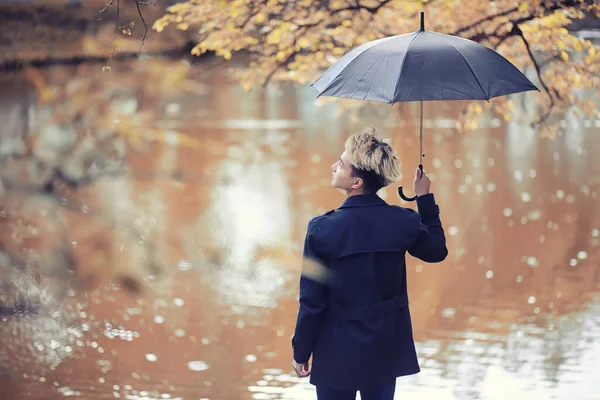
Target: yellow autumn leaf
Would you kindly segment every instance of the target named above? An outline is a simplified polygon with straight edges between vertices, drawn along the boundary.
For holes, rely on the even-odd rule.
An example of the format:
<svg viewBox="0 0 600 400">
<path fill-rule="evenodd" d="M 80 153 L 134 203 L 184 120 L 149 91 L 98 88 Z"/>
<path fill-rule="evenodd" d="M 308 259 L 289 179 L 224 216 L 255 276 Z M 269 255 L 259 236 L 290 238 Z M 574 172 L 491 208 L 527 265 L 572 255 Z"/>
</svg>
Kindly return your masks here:
<svg viewBox="0 0 600 400">
<path fill-rule="evenodd" d="M 265 22 L 266 18 L 265 14 L 263 13 L 259 13 L 254 17 L 254 21 L 259 24 L 263 24 Z"/>
<path fill-rule="evenodd" d="M 561 58 L 564 62 L 568 62 L 569 60 L 569 56 L 567 52 L 563 51 L 561 53 Z"/>
<path fill-rule="evenodd" d="M 280 50 L 276 55 L 276 60 L 278 61 L 282 61 L 286 56 L 286 52 L 282 50 Z"/>
<path fill-rule="evenodd" d="M 282 37 L 282 32 L 281 28 L 277 28 L 272 31 L 269 34 L 267 38 L 267 43 L 270 44 L 276 44 L 280 42 Z"/>
<path fill-rule="evenodd" d="M 299 39 L 298 44 L 301 48 L 306 48 L 310 46 L 310 42 L 307 38 L 303 37 Z"/>
<path fill-rule="evenodd" d="M 529 8 L 529 3 L 527 2 L 525 2 L 521 4 L 518 9 L 519 12 L 522 13 L 526 12 Z"/>
</svg>

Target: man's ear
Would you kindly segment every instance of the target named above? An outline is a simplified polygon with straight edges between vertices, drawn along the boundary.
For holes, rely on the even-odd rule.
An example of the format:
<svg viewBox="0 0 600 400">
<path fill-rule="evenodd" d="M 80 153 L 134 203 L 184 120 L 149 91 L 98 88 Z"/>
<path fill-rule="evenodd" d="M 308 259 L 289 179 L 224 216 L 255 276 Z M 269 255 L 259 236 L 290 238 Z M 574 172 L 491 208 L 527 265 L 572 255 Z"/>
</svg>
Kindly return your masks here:
<svg viewBox="0 0 600 400">
<path fill-rule="evenodd" d="M 356 178 L 356 179 L 352 185 L 352 188 L 356 190 L 358 190 L 362 188 L 364 182 L 363 181 L 361 178 Z"/>
</svg>

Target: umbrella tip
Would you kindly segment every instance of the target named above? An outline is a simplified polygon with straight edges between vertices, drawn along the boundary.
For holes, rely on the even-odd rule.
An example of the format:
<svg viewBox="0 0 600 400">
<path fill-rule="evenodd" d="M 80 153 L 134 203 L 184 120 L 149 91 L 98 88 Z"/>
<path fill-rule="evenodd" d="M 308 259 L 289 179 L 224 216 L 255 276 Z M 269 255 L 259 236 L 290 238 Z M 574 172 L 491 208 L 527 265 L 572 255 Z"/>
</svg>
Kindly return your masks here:
<svg viewBox="0 0 600 400">
<path fill-rule="evenodd" d="M 424 12 L 421 12 L 420 17 L 421 17 L 420 24 L 420 30 L 422 31 L 426 30 L 424 28 Z"/>
</svg>

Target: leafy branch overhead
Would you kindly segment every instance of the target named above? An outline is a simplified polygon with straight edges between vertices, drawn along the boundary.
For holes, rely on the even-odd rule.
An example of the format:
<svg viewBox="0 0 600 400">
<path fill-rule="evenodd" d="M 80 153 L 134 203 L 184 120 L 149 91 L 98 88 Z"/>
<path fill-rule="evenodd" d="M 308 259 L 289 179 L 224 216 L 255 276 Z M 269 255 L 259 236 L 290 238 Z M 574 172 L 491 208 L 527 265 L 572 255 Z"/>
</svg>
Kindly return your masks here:
<svg viewBox="0 0 600 400">
<path fill-rule="evenodd" d="M 574 35 L 567 28 L 573 21 L 589 15 L 600 16 L 600 6 L 593 0 L 545 0 L 527 1 L 499 0 L 492 2 L 477 0 L 339 0 L 325 1 L 303 0 L 296 1 L 275 0 L 188 0 L 169 7 L 168 13 L 154 23 L 153 29 L 161 33 L 170 24 L 181 30 L 198 30 L 197 44 L 191 51 L 193 55 L 201 55 L 210 51 L 228 60 L 236 53 L 248 54 L 251 63 L 245 68 L 235 71 L 246 91 L 257 85 L 264 85 L 270 80 L 290 80 L 304 84 L 311 81 L 349 50 L 365 42 L 387 36 L 411 32 L 419 29 L 419 15 L 422 10 L 426 12 L 426 28 L 443 33 L 453 34 L 479 42 L 498 51 L 523 71 L 532 66 L 545 93 L 539 95 L 539 112 L 544 120 L 554 110 L 563 110 L 575 103 L 586 113 L 593 113 L 594 105 L 587 97 L 575 95 L 577 89 L 600 89 L 600 53 L 591 42 Z M 496 104 L 508 117 L 505 100 L 496 100 Z"/>
</svg>

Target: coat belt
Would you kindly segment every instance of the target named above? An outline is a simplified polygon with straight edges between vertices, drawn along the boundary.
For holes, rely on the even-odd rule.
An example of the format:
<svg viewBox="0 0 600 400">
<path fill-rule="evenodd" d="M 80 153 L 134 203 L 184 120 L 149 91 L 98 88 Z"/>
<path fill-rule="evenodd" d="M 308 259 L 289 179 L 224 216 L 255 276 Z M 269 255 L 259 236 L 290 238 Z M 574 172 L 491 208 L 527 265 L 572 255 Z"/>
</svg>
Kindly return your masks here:
<svg viewBox="0 0 600 400">
<path fill-rule="evenodd" d="M 408 293 L 394 296 L 390 299 L 365 306 L 355 307 L 342 307 L 340 306 L 336 308 L 337 315 L 345 319 L 352 320 L 356 320 L 367 319 L 373 317 L 377 317 L 408 306 Z"/>
</svg>

